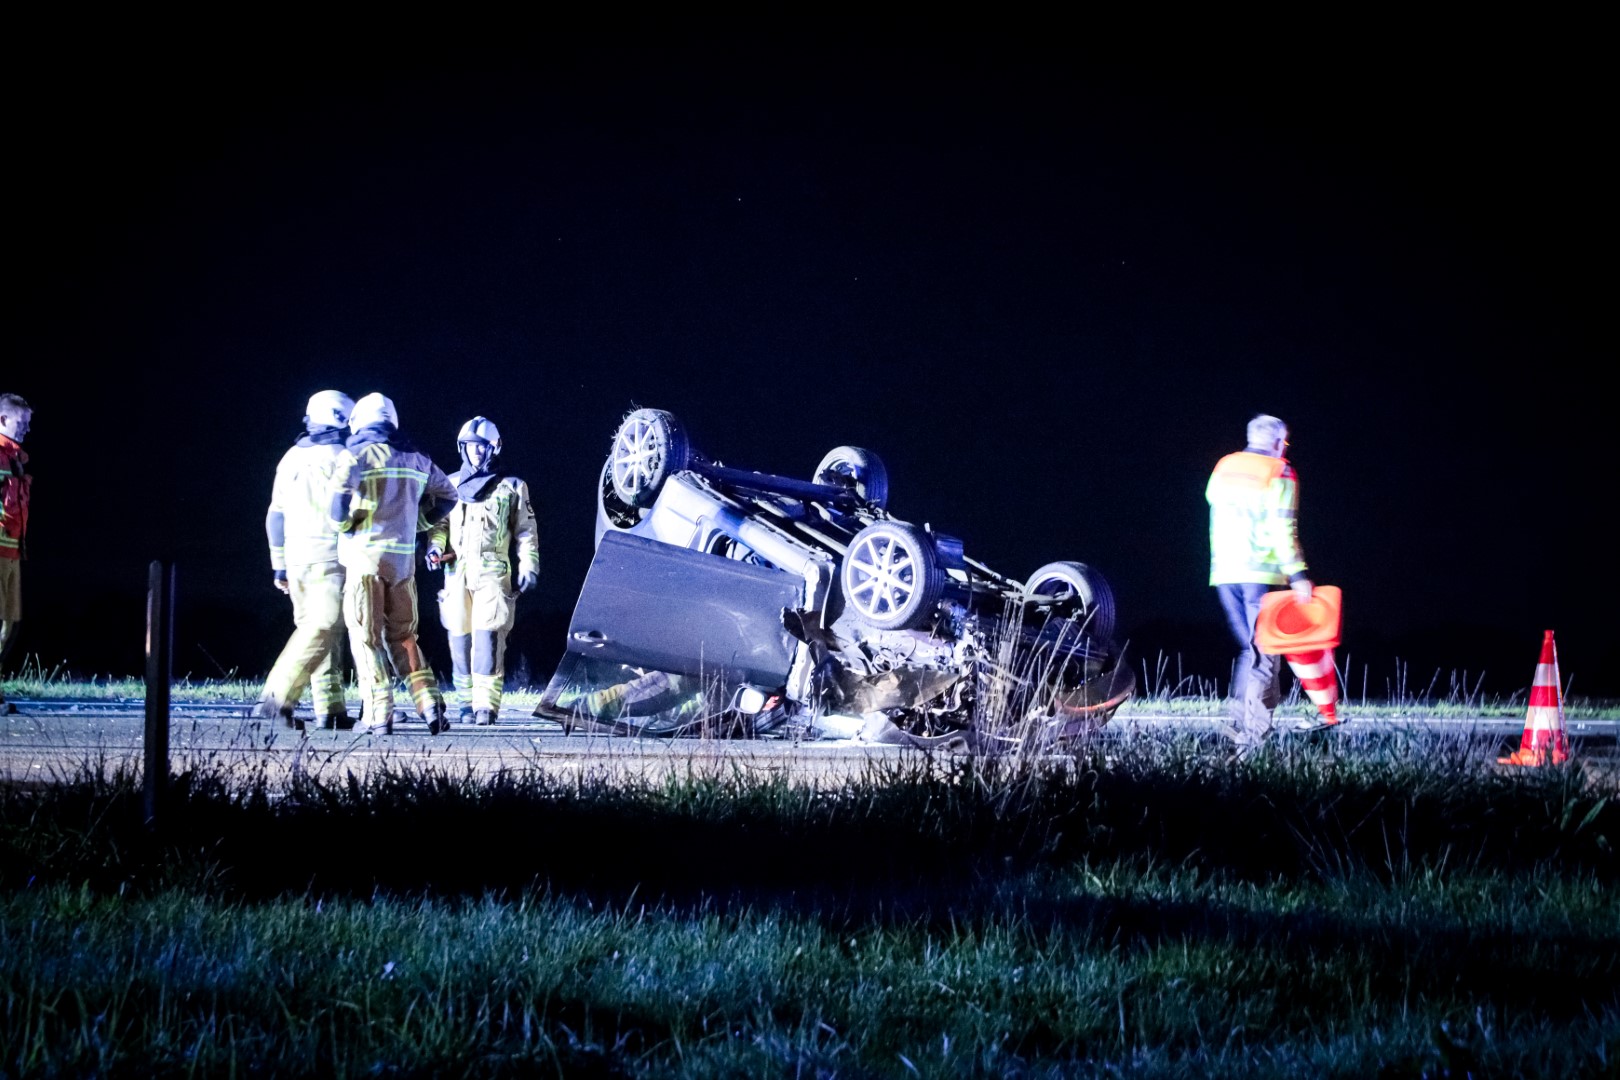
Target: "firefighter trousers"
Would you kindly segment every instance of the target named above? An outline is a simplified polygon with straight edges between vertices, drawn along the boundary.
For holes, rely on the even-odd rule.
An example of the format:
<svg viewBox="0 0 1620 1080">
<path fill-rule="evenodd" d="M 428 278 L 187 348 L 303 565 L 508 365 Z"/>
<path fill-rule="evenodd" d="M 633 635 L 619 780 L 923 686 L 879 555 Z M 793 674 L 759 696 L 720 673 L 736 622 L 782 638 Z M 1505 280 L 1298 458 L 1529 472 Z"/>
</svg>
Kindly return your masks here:
<svg viewBox="0 0 1620 1080">
<path fill-rule="evenodd" d="M 404 677 L 418 715 L 432 721 L 443 711 L 444 701 L 434 675 L 420 649 L 417 638 L 417 598 L 415 582 L 407 569 L 400 580 L 394 580 L 385 567 L 381 573 L 351 573 L 345 585 L 343 607 L 368 722 L 381 723 L 392 715 L 395 671 Z"/>
<path fill-rule="evenodd" d="M 508 574 L 486 574 L 471 580 L 459 573 L 447 572 L 444 589 L 439 594 L 440 619 L 447 632 L 455 684 L 452 701 L 459 712 L 489 711 L 491 720 L 498 716 L 504 689 L 504 656 L 507 637 L 515 621 L 516 599 Z"/>
<path fill-rule="evenodd" d="M 346 713 L 342 672 L 342 643 L 345 636 L 343 609 L 344 568 L 335 562 L 289 567 L 287 581 L 292 604 L 295 629 L 268 676 L 260 700 L 273 699 L 278 706 L 296 706 L 306 687 L 310 688 L 315 713 L 319 718 L 336 717 Z"/>
</svg>

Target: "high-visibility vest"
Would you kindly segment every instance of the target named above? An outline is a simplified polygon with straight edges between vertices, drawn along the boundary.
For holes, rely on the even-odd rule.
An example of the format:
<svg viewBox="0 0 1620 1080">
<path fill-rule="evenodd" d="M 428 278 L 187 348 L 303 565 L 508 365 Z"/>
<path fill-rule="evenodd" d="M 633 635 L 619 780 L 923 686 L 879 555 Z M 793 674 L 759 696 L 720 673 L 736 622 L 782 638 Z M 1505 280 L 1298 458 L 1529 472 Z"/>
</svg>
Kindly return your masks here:
<svg viewBox="0 0 1620 1080">
<path fill-rule="evenodd" d="M 1210 507 L 1210 538 L 1211 560 L 1210 585 L 1249 583 L 1281 585 L 1307 570 L 1297 537 L 1298 482 L 1294 471 L 1284 458 L 1246 451 L 1226 455 L 1218 462 L 1206 486 L 1206 498 Z"/>
<path fill-rule="evenodd" d="M 283 545 L 277 546 L 274 533 L 270 534 L 270 556 L 272 570 L 337 562 L 338 529 L 330 516 L 331 483 L 336 463 L 344 448 L 341 443 L 317 443 L 301 440 L 284 454 L 276 470 L 268 516 L 281 515 Z"/>
<path fill-rule="evenodd" d="M 501 477 L 480 500 L 459 500 L 446 519 L 429 533 L 429 545 L 457 556 L 446 564 L 447 579 L 459 575 L 471 582 L 491 578 L 509 586 L 512 567 L 510 552 L 514 540 L 517 547 L 517 571 L 538 574 L 540 562 L 535 515 L 526 483 L 513 477 Z"/>
<path fill-rule="evenodd" d="M 423 452 L 401 449 L 380 441 L 344 449 L 335 461 L 331 492 L 351 496 L 348 517 L 339 524 L 338 554 L 340 563 L 352 574 L 375 574 L 387 569 L 390 580 L 403 581 L 414 573 L 415 541 L 424 500 L 453 500 L 457 493 L 445 474 Z"/>
</svg>

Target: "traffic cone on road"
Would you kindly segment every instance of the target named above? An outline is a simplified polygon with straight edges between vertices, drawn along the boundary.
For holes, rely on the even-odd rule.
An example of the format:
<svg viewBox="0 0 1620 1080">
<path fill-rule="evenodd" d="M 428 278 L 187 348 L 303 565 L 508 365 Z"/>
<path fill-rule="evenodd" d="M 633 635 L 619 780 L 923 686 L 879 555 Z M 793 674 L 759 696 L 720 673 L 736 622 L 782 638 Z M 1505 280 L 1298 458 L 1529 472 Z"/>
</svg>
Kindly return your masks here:
<svg viewBox="0 0 1620 1080">
<path fill-rule="evenodd" d="M 1500 764 L 1531 766 L 1562 763 L 1568 759 L 1569 751 L 1560 696 L 1560 681 L 1553 630 L 1546 630 L 1529 698 L 1526 721 L 1519 749 L 1509 756 L 1497 759 Z"/>
</svg>

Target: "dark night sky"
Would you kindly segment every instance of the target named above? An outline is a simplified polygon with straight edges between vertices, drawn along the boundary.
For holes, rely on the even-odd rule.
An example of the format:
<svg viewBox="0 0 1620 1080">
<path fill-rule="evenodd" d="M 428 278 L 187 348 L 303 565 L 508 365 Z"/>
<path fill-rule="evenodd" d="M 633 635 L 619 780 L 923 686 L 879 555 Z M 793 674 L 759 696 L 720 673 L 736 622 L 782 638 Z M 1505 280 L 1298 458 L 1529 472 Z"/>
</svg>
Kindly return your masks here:
<svg viewBox="0 0 1620 1080">
<path fill-rule="evenodd" d="M 634 403 L 675 411 L 703 450 L 731 465 L 805 476 L 832 445 L 868 445 L 889 463 L 894 513 L 961 535 L 977 558 L 1018 577 L 1055 558 L 1079 558 L 1109 575 L 1137 659 L 1180 655 L 1186 673 L 1223 674 L 1226 650 L 1207 576 L 1205 477 L 1257 410 L 1286 418 L 1302 483 L 1302 538 L 1314 579 L 1346 590 L 1346 649 L 1379 695 L 1404 659 L 1416 688 L 1461 669 L 1502 693 L 1528 684 L 1543 628 L 1553 627 L 1575 693 L 1620 695 L 1610 594 L 1611 398 L 1592 373 L 1611 367 L 1613 213 L 1598 191 L 1611 124 L 1594 39 L 1521 27 L 1466 42 L 1442 35 L 1279 48 L 1109 51 L 976 40 L 724 39 L 687 32 L 623 42 L 559 36 L 491 51 L 360 60 L 354 55 L 45 49 L 34 74 L 11 72 L 15 335 L 0 382 L 33 402 L 36 490 L 22 649 L 82 672 L 136 673 L 146 561 L 176 558 L 182 591 L 178 668 L 199 677 L 266 670 L 291 620 L 270 584 L 261 523 L 272 471 L 314 389 L 388 393 L 411 436 L 451 469 L 456 427 L 479 412 L 502 425 L 508 469 L 529 481 L 540 503 L 544 586 L 525 602 L 513 645 L 544 676 L 591 554 L 593 483 L 619 415 Z M 424 642 L 442 664 L 437 617 L 424 605 Z"/>
</svg>

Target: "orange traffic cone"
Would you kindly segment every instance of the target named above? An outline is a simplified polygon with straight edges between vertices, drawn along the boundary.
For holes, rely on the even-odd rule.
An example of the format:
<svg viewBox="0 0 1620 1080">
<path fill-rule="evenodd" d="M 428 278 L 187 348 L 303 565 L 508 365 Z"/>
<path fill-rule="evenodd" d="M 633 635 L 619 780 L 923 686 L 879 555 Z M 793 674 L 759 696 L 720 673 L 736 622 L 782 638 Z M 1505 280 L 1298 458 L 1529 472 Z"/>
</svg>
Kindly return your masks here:
<svg viewBox="0 0 1620 1080">
<path fill-rule="evenodd" d="M 1303 721 L 1295 727 L 1299 731 L 1314 731 L 1337 725 L 1338 682 L 1333 650 L 1339 643 L 1342 597 L 1338 587 L 1325 585 L 1316 587 L 1310 600 L 1301 602 L 1288 590 L 1274 591 L 1264 595 L 1256 627 L 1256 644 L 1262 653 L 1283 655 L 1318 713 L 1316 721 Z"/>
<path fill-rule="evenodd" d="M 1529 698 L 1526 721 L 1519 750 L 1497 761 L 1502 764 L 1533 766 L 1562 763 L 1568 759 L 1569 751 L 1560 696 L 1560 681 L 1553 630 L 1546 630 Z"/>
</svg>

